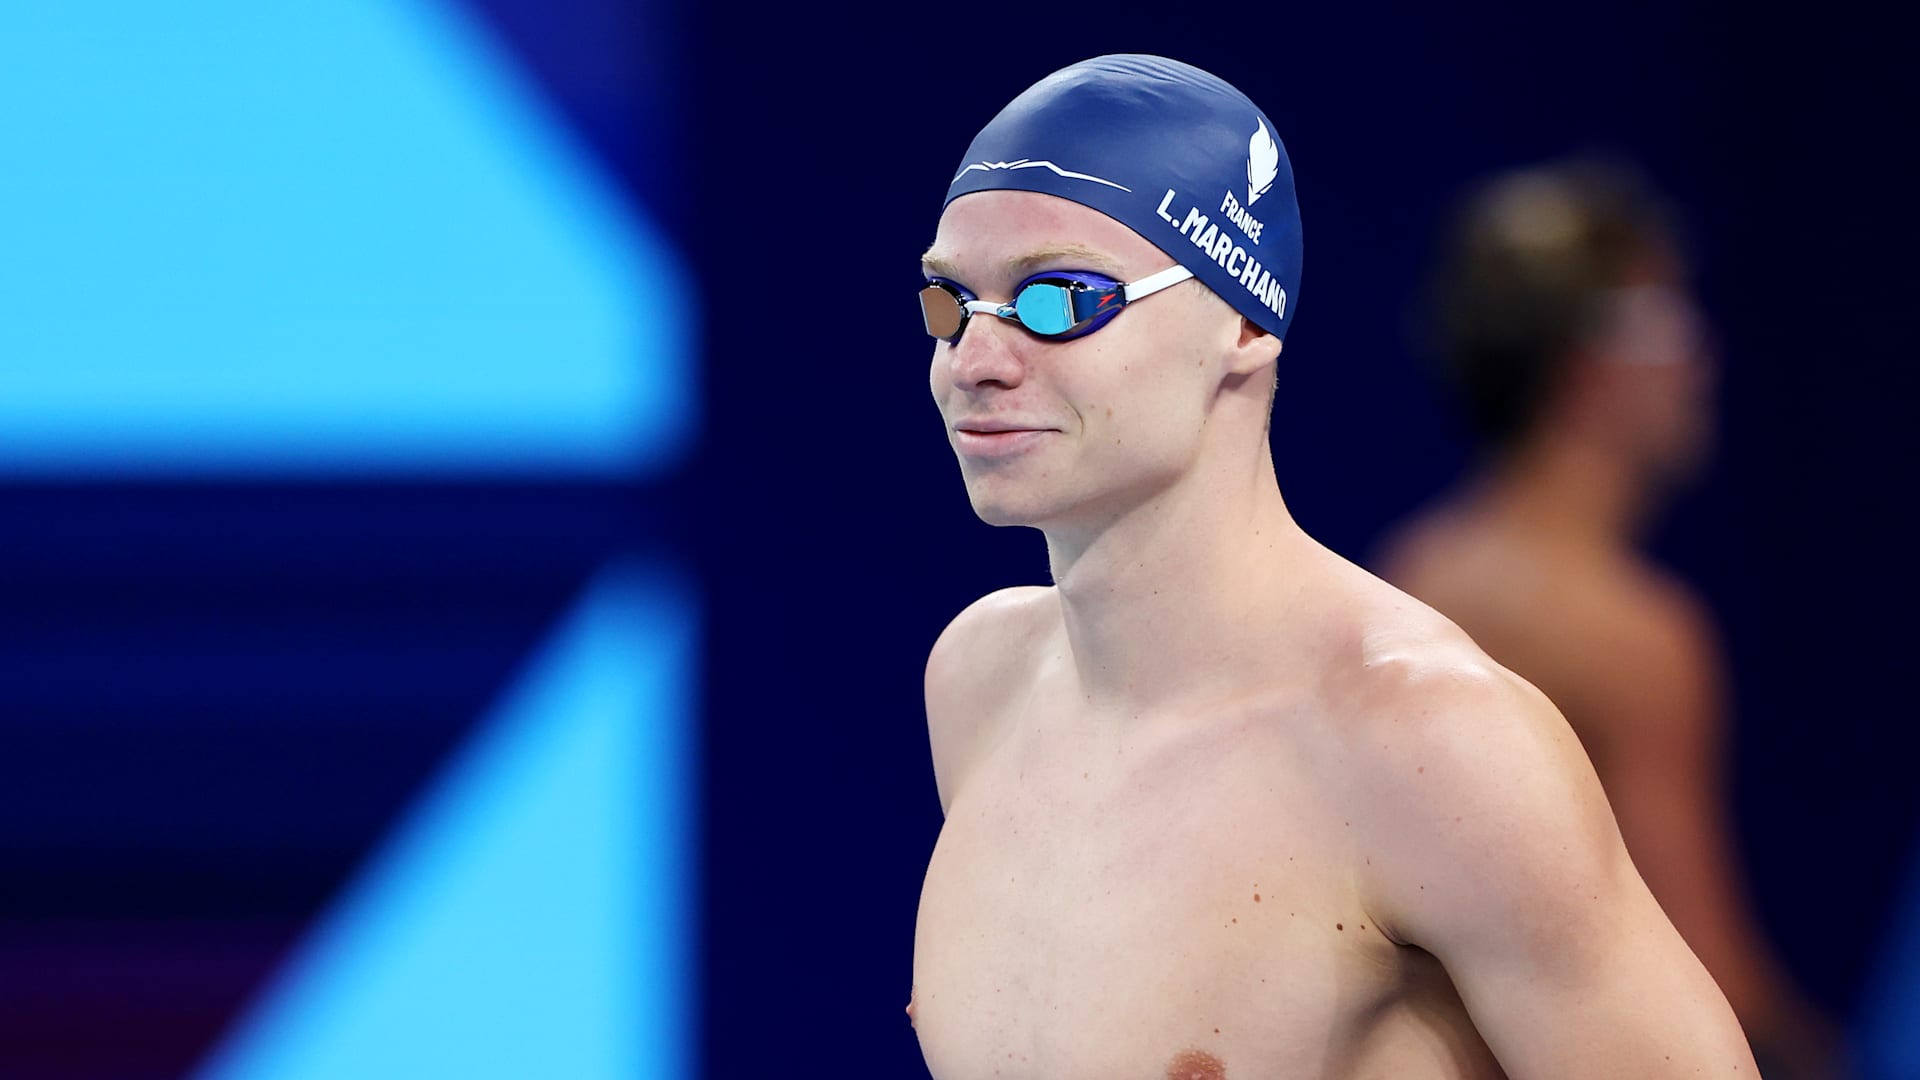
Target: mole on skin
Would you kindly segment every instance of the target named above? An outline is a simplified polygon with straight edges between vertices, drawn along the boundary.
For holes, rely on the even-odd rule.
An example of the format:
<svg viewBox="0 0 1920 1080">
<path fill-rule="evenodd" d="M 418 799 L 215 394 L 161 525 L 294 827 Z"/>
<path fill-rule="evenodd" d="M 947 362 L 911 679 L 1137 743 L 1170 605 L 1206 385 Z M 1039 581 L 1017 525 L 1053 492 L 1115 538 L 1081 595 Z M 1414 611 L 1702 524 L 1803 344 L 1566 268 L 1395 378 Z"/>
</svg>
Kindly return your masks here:
<svg viewBox="0 0 1920 1080">
<path fill-rule="evenodd" d="M 1210 1054 L 1196 1050 L 1186 1050 L 1175 1057 L 1168 1067 L 1165 1075 L 1167 1080 L 1225 1080 L 1226 1073 L 1223 1064 Z"/>
</svg>

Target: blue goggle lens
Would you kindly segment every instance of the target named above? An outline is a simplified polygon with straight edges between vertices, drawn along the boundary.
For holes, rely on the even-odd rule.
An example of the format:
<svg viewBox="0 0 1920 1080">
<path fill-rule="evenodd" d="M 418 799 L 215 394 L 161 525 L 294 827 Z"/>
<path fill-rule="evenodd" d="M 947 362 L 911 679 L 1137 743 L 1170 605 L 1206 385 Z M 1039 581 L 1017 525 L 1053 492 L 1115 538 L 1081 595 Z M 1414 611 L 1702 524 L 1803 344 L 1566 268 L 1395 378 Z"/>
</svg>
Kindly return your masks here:
<svg viewBox="0 0 1920 1080">
<path fill-rule="evenodd" d="M 1035 333 L 1049 336 L 1064 333 L 1074 325 L 1072 297 L 1071 290 L 1061 285 L 1042 282 L 1036 282 L 1028 285 L 1020 291 L 1014 302 L 1015 311 L 1020 322 Z"/>
</svg>

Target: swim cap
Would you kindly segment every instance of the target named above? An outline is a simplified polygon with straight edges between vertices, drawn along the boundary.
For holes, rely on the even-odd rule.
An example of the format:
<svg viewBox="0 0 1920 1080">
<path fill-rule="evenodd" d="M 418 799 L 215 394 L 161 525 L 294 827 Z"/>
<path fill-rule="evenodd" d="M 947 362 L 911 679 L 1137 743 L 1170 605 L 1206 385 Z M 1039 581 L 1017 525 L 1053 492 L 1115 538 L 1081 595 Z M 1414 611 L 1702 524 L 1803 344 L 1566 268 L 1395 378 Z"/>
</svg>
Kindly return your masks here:
<svg viewBox="0 0 1920 1080">
<path fill-rule="evenodd" d="M 1297 305 L 1302 253 L 1301 226 L 1290 163 L 1269 119 L 1244 95 L 1223 80 L 1189 65 L 1158 56 L 1128 54 L 1097 57 L 1054 72 L 1019 95 L 976 135 L 948 191 L 946 202 L 982 190 L 1023 190 L 1063 197 L 1108 215 L 1160 248 L 1256 325 L 1282 338 Z"/>
</svg>

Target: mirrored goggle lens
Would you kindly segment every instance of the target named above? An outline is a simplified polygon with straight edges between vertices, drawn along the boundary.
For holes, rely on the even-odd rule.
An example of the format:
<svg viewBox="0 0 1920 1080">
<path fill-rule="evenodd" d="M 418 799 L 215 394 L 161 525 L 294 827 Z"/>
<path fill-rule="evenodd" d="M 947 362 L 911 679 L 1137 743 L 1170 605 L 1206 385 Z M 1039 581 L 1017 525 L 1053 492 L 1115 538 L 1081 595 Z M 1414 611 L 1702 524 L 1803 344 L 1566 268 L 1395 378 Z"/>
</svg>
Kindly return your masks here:
<svg viewBox="0 0 1920 1080">
<path fill-rule="evenodd" d="M 1046 335 L 1056 335 L 1066 332 L 1074 325 L 1071 291 L 1064 286 L 1036 281 L 1022 289 L 1015 300 L 1015 311 L 1021 323 L 1036 333 Z"/>
<path fill-rule="evenodd" d="M 926 330 L 933 337 L 949 340 L 959 333 L 965 313 L 960 300 L 950 291 L 938 285 L 930 284 L 920 291 L 919 296 Z"/>
</svg>

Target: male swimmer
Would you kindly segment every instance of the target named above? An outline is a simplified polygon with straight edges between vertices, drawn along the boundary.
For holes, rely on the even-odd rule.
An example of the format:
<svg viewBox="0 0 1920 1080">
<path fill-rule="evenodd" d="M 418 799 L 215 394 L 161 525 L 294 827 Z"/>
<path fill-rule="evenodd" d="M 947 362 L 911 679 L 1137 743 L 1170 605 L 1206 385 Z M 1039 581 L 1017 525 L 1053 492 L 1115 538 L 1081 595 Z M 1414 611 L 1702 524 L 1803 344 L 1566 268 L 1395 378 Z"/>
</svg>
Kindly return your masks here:
<svg viewBox="0 0 1920 1080">
<path fill-rule="evenodd" d="M 1217 77 L 1162 57 L 1106 56 L 1058 71 L 1020 95 L 977 135 L 952 177 L 919 294 L 933 349 L 930 381 L 975 512 L 986 522 L 1042 531 L 1055 585 L 997 591 L 962 611 L 933 646 L 924 682 L 935 777 L 946 820 L 925 879 L 916 936 L 911 1013 L 928 1067 L 939 1080 L 983 1078 L 1584 1078 L 1753 1077 L 1754 1065 L 1731 1009 L 1639 879 L 1579 741 L 1544 696 L 1490 660 L 1453 624 L 1318 545 L 1293 522 L 1277 487 L 1266 432 L 1282 337 L 1298 305 L 1302 239 L 1291 168 L 1271 118 Z"/>
<path fill-rule="evenodd" d="M 1647 182 L 1622 165 L 1571 161 L 1504 174 L 1477 187 L 1442 242 L 1430 293 L 1435 350 L 1485 453 L 1466 481 L 1397 532 L 1382 557 L 1383 575 L 1459 623 L 1490 655 L 1543 690 L 1565 712 L 1594 764 L 1636 866 L 1672 920 L 1726 993 L 1770 1078 L 1828 1076 L 1833 1037 L 1778 964 L 1744 895 L 1726 811 L 1724 674 L 1710 614 L 1685 586 L 1657 567 L 1637 548 L 1641 529 L 1700 462 L 1709 443 L 1713 358 L 1667 210 Z"/>
</svg>

